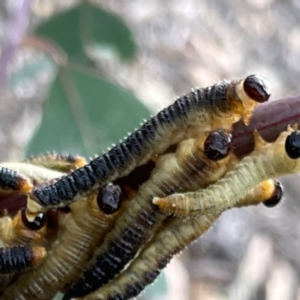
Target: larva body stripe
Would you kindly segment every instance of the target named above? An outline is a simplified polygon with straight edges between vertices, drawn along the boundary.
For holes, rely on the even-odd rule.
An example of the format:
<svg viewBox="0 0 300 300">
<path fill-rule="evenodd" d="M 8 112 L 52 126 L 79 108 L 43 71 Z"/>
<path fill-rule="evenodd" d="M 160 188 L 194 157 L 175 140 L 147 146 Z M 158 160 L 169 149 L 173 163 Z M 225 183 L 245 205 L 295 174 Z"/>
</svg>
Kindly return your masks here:
<svg viewBox="0 0 300 300">
<path fill-rule="evenodd" d="M 97 291 L 85 297 L 85 299 L 90 300 L 96 299 L 99 300 L 126 300 L 137 296 L 148 284 L 152 283 L 175 254 L 181 251 L 190 243 L 202 235 L 213 223 L 217 219 L 218 215 L 211 215 L 207 216 L 202 216 L 195 219 L 172 219 L 167 228 L 161 227 L 148 243 L 144 246 L 142 250 L 125 271 L 114 278 L 114 280 L 101 288 Z M 277 190 L 277 183 L 272 180 L 268 180 L 261 183 L 252 190 L 241 200 L 235 206 L 240 207 L 251 205 L 256 205 L 266 201 L 273 197 Z"/>
<path fill-rule="evenodd" d="M 86 160 L 82 157 L 77 155 L 75 155 L 68 153 L 48 152 L 48 153 L 35 156 L 32 157 L 26 160 L 25 159 L 25 163 L 36 165 L 66 173 L 83 166 L 86 164 Z"/>
<path fill-rule="evenodd" d="M 25 246 L 17 246 L 4 248 L 0 248 L 0 274 L 7 274 L 22 271 L 38 263 L 43 259 L 46 253 L 44 248 L 40 247 L 32 247 L 27 245 Z"/>
<path fill-rule="evenodd" d="M 45 259 L 38 268 L 29 271 L 28 273 L 21 275 L 13 286 L 6 289 L 4 295 L 5 299 L 13 299 L 17 300 L 26 299 L 50 299 L 60 290 L 70 283 L 78 280 L 79 276 L 97 245 L 101 244 L 103 238 L 112 226 L 114 221 L 118 214 L 106 215 L 101 212 L 98 207 L 95 192 L 86 200 L 78 201 L 71 206 L 71 213 L 64 217 L 67 219 L 64 222 L 65 228 Z"/>
<path fill-rule="evenodd" d="M 146 244 L 141 252 L 135 260 L 131 263 L 129 267 L 119 275 L 112 281 L 97 291 L 88 295 L 84 299 L 90 300 L 94 299 L 103 300 L 124 300 L 136 297 L 146 286 L 154 281 L 161 271 L 167 264 L 173 256 L 185 248 L 187 244 L 201 235 L 210 227 L 217 217 L 218 216 L 203 216 L 196 219 L 183 220 L 181 219 L 173 219 L 167 228 L 162 229 Z"/>
<path fill-rule="evenodd" d="M 203 132 L 208 132 L 219 128 L 230 129 L 232 124 L 243 117 L 247 122 L 256 103 L 259 99 L 248 97 L 249 89 L 264 89 L 265 93 L 264 101 L 268 100 L 269 96 L 265 82 L 255 75 L 251 75 L 244 80 L 219 83 L 207 88 L 198 89 L 183 97 L 154 117 L 142 125 L 140 129 L 130 135 L 125 141 L 111 149 L 108 153 L 96 158 L 87 165 L 66 176 L 68 181 L 75 181 L 75 177 L 80 174 L 86 178 L 86 185 L 81 185 L 65 186 L 63 178 L 55 183 L 45 187 L 34 189 L 28 200 L 28 208 L 32 213 L 68 205 L 77 199 L 81 198 L 89 192 L 128 174 L 137 167 L 145 163 L 155 154 L 162 154 L 170 145 L 178 143 L 184 139 L 198 137 Z M 257 87 L 249 87 L 249 80 L 257 81 Z M 69 191 L 59 193 L 58 190 L 62 191 L 67 188 Z M 70 198 L 63 198 L 67 193 Z"/>
<path fill-rule="evenodd" d="M 153 206 L 151 202 L 153 195 L 169 195 L 179 188 L 188 189 L 206 186 L 211 182 L 219 178 L 225 173 L 226 169 L 225 162 L 228 162 L 228 157 L 218 162 L 209 160 L 203 150 L 203 145 L 208 135 L 204 133 L 203 137 L 197 140 L 192 139 L 182 142 L 175 153 L 163 155 L 157 162 L 149 180 L 141 186 L 136 197 L 127 204 L 126 210 L 117 220 L 111 232 L 105 239 L 103 244 L 95 253 L 96 258 L 90 268 L 84 273 L 82 278 L 66 293 L 64 300 L 75 298 L 82 297 L 95 290 L 106 283 L 122 270 L 127 263 L 134 257 L 143 243 L 150 238 L 153 233 L 160 227 L 165 219 L 164 215 L 159 213 Z M 224 140 L 230 139 L 230 135 L 223 135 Z"/>
<path fill-rule="evenodd" d="M 17 192 L 28 193 L 32 190 L 32 186 L 30 182 L 26 177 L 19 173 L 10 169 L 4 167 L 0 167 L 0 189 L 4 192 L 10 192 L 12 191 Z"/>
<path fill-rule="evenodd" d="M 165 198 L 154 198 L 153 202 L 160 207 L 161 210 L 167 213 L 173 213 L 180 216 L 194 216 L 206 214 L 215 214 L 234 205 L 240 197 L 244 196 L 251 189 L 261 182 L 269 178 L 279 177 L 288 174 L 300 172 L 300 159 L 298 159 L 300 151 L 297 142 L 300 146 L 300 135 L 299 131 L 293 131 L 290 127 L 288 130 L 281 133 L 275 143 L 265 143 L 256 132 L 255 144 L 255 149 L 250 155 L 246 157 L 239 163 L 235 169 L 230 172 L 216 183 L 201 191 L 183 194 L 174 194 Z M 291 139 L 297 140 L 292 144 Z M 292 154 L 296 156 L 291 158 Z"/>
</svg>

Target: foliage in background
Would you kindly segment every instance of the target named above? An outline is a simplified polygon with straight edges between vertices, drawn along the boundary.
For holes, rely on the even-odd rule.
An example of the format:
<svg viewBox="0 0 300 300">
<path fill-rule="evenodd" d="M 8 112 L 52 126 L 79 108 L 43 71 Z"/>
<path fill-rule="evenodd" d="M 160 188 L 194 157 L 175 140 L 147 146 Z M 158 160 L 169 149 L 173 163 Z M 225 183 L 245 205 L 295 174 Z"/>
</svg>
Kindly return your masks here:
<svg viewBox="0 0 300 300">
<path fill-rule="evenodd" d="M 42 42 L 47 53 L 52 57 L 54 66 L 57 70 L 49 95 L 45 103 L 42 121 L 40 126 L 27 148 L 27 154 L 35 154 L 50 150 L 75 152 L 87 156 L 97 153 L 123 138 L 125 133 L 138 126 L 141 120 L 149 116 L 149 112 L 131 92 L 101 77 L 100 73 L 95 64 L 101 58 L 99 54 L 102 50 L 117 55 L 124 61 L 133 58 L 136 52 L 136 46 L 130 31 L 125 24 L 119 17 L 91 4 L 85 2 L 66 11 L 59 13 L 37 27 L 34 31 L 35 43 Z"/>
<path fill-rule="evenodd" d="M 53 150 L 61 152 L 65 151 L 80 154 L 88 157 L 94 154 L 99 154 L 113 143 L 117 143 L 128 132 L 132 132 L 144 118 L 148 118 L 150 113 L 146 107 L 131 92 L 101 76 L 101 72 L 96 67 L 97 61 L 101 60 L 103 54 L 117 56 L 124 61 L 134 58 L 137 48 L 131 33 L 125 23 L 117 16 L 85 1 L 85 2 L 53 16 L 48 20 L 38 25 L 27 38 L 32 45 L 45 52 L 31 63 L 26 65 L 10 78 L 8 85 L 15 88 L 23 81 L 38 75 L 41 70 L 52 70 L 55 74 L 54 79 L 44 103 L 41 123 L 27 147 L 27 156 Z M 163 273 L 154 287 L 147 288 L 146 295 L 151 298 L 160 297 L 166 294 L 166 280 Z M 61 299 L 62 295 L 58 294 L 55 299 Z"/>
</svg>

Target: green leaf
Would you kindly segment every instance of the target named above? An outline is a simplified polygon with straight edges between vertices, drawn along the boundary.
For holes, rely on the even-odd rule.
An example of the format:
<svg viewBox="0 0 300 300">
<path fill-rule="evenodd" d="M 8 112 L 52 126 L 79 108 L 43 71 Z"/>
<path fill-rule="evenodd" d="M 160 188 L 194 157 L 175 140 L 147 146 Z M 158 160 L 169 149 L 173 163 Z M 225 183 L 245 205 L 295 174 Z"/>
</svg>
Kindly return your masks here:
<svg viewBox="0 0 300 300">
<path fill-rule="evenodd" d="M 121 58 L 126 59 L 132 58 L 135 54 L 136 48 L 131 32 L 122 20 L 118 16 L 97 7 L 86 2 L 54 16 L 36 28 L 35 33 L 53 41 L 65 51 L 71 60 L 76 60 L 77 62 L 86 63 L 95 58 L 89 55 L 90 49 L 94 50 L 99 48 L 104 50 L 111 49 L 113 53 L 117 52 Z"/>
<path fill-rule="evenodd" d="M 30 59 L 26 60 L 17 66 L 15 68 L 10 78 L 8 83 L 8 87 L 14 90 L 19 90 L 24 92 L 24 94 L 28 93 L 31 86 L 32 93 L 34 93 L 34 88 L 37 88 L 38 83 L 41 77 L 53 76 L 57 69 L 56 65 L 50 56 L 42 53 L 38 53 L 40 54 L 36 55 L 34 60 Z"/>
<path fill-rule="evenodd" d="M 39 128 L 28 146 L 27 154 L 35 154 L 42 153 L 48 150 L 65 151 L 81 154 L 87 156 L 100 153 L 113 143 L 117 143 L 121 139 L 129 132 L 133 131 L 143 119 L 149 117 L 149 112 L 145 107 L 132 93 L 101 78 L 93 74 L 74 69 L 61 68 L 55 80 L 48 98 L 45 104 L 44 112 L 41 124 Z"/>
</svg>

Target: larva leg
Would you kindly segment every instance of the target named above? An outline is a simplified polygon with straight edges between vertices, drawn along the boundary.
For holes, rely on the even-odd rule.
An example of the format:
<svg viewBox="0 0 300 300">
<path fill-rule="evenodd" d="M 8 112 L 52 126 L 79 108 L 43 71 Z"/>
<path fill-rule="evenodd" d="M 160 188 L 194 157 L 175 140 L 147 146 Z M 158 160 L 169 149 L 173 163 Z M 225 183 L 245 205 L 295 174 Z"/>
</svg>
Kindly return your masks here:
<svg viewBox="0 0 300 300">
<path fill-rule="evenodd" d="M 137 296 L 148 284 L 152 283 L 175 254 L 183 250 L 188 244 L 202 235 L 213 223 L 217 219 L 218 215 L 211 215 L 207 216 L 202 216 L 195 219 L 173 219 L 167 227 L 161 227 L 151 240 L 144 246 L 142 250 L 125 271 L 120 274 L 111 282 L 107 284 L 95 292 L 85 297 L 88 300 L 96 299 L 101 300 L 123 300 L 130 299 Z M 280 200 L 282 193 L 282 187 L 275 181 L 271 180 L 267 180 L 256 187 L 247 194 L 245 198 L 240 200 L 235 206 L 240 207 L 250 205 L 255 205 L 269 201 L 276 202 Z"/>
<path fill-rule="evenodd" d="M 123 269 L 126 264 L 135 256 L 141 246 L 162 224 L 165 218 L 151 203 L 153 195 L 168 195 L 180 187 L 183 188 L 195 188 L 201 186 L 206 186 L 210 183 L 220 178 L 226 171 L 226 163 L 229 159 L 230 140 L 231 136 L 222 130 L 204 135 L 201 139 L 195 140 L 191 139 L 183 142 L 178 146 L 176 153 L 168 154 L 161 157 L 157 162 L 156 166 L 149 179 L 145 184 L 141 186 L 136 197 L 129 202 L 124 213 L 118 219 L 113 229 L 105 239 L 104 244 L 97 250 L 92 264 L 77 283 L 66 293 L 64 299 L 81 297 L 105 284 Z M 214 158 L 209 160 L 208 156 Z"/>
<path fill-rule="evenodd" d="M 10 247 L 0 248 L 0 273 L 1 275 L 5 274 L 9 274 L 17 272 L 23 271 L 28 268 L 36 265 L 40 263 L 44 258 L 46 254 L 46 250 L 42 247 L 36 246 L 23 245 L 25 246 L 16 246 Z"/>
<path fill-rule="evenodd" d="M 274 143 L 266 143 L 256 134 L 255 143 L 256 141 L 255 149 L 250 155 L 246 157 L 239 163 L 235 169 L 228 173 L 220 180 L 206 189 L 202 191 L 183 194 L 174 194 L 164 198 L 154 198 L 153 202 L 160 207 L 161 210 L 167 213 L 172 213 L 183 216 L 194 216 L 206 214 L 214 214 L 233 206 L 241 197 L 245 196 L 247 192 L 263 181 L 269 178 L 279 177 L 288 174 L 300 172 L 300 132 L 289 128 L 288 130 L 282 133 Z"/>
<path fill-rule="evenodd" d="M 28 273 L 21 275 L 13 286 L 6 289 L 4 295 L 5 299 L 51 299 L 58 290 L 62 290 L 68 284 L 78 279 L 79 275 L 83 270 L 85 265 L 92 254 L 94 249 L 101 243 L 105 235 L 111 228 L 120 208 L 120 198 L 118 193 L 119 188 L 111 185 L 102 189 L 107 190 L 100 193 L 100 200 L 98 193 L 94 193 L 87 199 L 83 199 L 75 203 L 71 206 L 71 212 L 64 217 L 64 230 L 60 235 L 44 261 L 40 264 L 38 268 L 31 270 Z M 99 206 L 104 207 L 110 214 L 104 214 L 99 208 Z M 118 198 L 111 202 L 110 200 L 116 196 L 117 194 Z"/>
<path fill-rule="evenodd" d="M 74 155 L 67 153 L 50 152 L 45 154 L 34 156 L 29 159 L 25 160 L 25 164 L 26 163 L 39 166 L 50 169 L 55 170 L 62 172 L 67 173 L 80 167 L 82 167 L 86 164 L 86 160 L 82 157 L 77 155 Z"/>
<path fill-rule="evenodd" d="M 28 199 L 28 210 L 33 213 L 69 205 L 77 199 L 81 198 L 92 191 L 100 188 L 104 185 L 128 174 L 137 167 L 144 164 L 155 155 L 160 155 L 171 145 L 176 144 L 185 139 L 199 137 L 204 132 L 209 132 L 219 128 L 230 129 L 232 124 L 242 117 L 247 123 L 257 102 L 267 101 L 270 95 L 268 87 L 265 81 L 257 75 L 252 75 L 243 80 L 228 82 L 221 82 L 210 87 L 195 90 L 189 94 L 178 99 L 174 104 L 163 110 L 156 116 L 143 124 L 141 128 L 129 136 L 121 143 L 113 148 L 106 154 L 99 156 L 83 167 L 78 169 L 57 181 L 44 187 L 35 188 Z"/>
</svg>

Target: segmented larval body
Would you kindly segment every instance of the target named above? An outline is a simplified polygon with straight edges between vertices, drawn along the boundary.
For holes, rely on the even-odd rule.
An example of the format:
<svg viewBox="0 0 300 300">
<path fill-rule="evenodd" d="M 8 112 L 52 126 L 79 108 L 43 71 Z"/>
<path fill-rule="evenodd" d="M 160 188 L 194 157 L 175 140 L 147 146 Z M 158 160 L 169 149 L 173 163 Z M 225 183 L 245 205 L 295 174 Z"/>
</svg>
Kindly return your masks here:
<svg viewBox="0 0 300 300">
<path fill-rule="evenodd" d="M 105 284 L 123 269 L 126 264 L 135 256 L 139 249 L 151 236 L 158 228 L 162 226 L 166 216 L 158 211 L 152 204 L 152 199 L 154 195 L 169 195 L 180 189 L 197 189 L 206 186 L 212 182 L 223 176 L 226 170 L 226 162 L 229 160 L 228 155 L 230 148 L 231 136 L 222 130 L 214 134 L 205 134 L 197 140 L 192 139 L 181 142 L 178 146 L 176 153 L 166 154 L 159 158 L 149 180 L 140 187 L 137 195 L 127 204 L 126 209 L 121 216 L 117 219 L 113 229 L 105 239 L 103 245 L 96 251 L 92 262 L 81 278 L 65 295 L 64 299 L 70 299 L 84 296 Z M 218 161 L 211 160 L 207 157 L 213 153 L 210 146 L 215 144 L 215 139 L 225 149 Z"/>
<path fill-rule="evenodd" d="M 136 297 L 146 286 L 154 281 L 173 256 L 181 251 L 190 243 L 202 235 L 213 223 L 217 219 L 219 215 L 215 215 L 203 216 L 192 219 L 180 219 L 178 218 L 170 220 L 167 227 L 162 227 L 158 230 L 150 241 L 144 246 L 142 250 L 125 271 L 117 276 L 110 282 L 95 292 L 88 295 L 83 299 L 90 300 L 126 300 Z M 255 205 L 270 201 L 278 203 L 282 196 L 282 189 L 278 182 L 272 180 L 268 180 L 261 183 L 249 192 L 246 197 L 236 203 L 236 207 L 240 207 L 250 205 Z"/>
<path fill-rule="evenodd" d="M 275 143 L 267 143 L 261 139 L 257 132 L 255 135 L 255 149 L 250 155 L 245 157 L 237 166 L 237 167 L 217 182 L 204 190 L 182 194 L 174 194 L 164 198 L 154 198 L 153 202 L 159 206 L 161 210 L 169 214 L 173 213 L 180 216 L 194 216 L 212 214 L 217 213 L 232 206 L 251 189 L 261 182 L 269 178 L 279 177 L 288 174 L 296 173 L 300 171 L 300 132 L 289 128 L 288 130 L 281 133 Z"/>
<path fill-rule="evenodd" d="M 6 289 L 3 295 L 5 299 L 43 299 L 47 300 L 52 298 L 58 291 L 64 289 L 66 285 L 77 280 L 94 250 L 102 241 L 104 236 L 111 228 L 118 213 L 106 215 L 100 211 L 97 202 L 97 193 L 93 193 L 86 199 L 82 199 L 71 206 L 71 213 L 62 215 L 62 221 L 64 229 L 49 251 L 44 261 L 36 268 L 20 276 L 14 284 Z"/>
<path fill-rule="evenodd" d="M 232 125 L 242 117 L 247 123 L 254 107 L 259 102 L 267 101 L 270 95 L 269 90 L 264 80 L 254 74 L 243 80 L 218 83 L 210 87 L 197 89 L 175 101 L 175 103 L 161 111 L 158 115 L 143 124 L 141 128 L 130 135 L 121 143 L 113 148 L 106 154 L 99 156 L 83 167 L 76 170 L 52 184 L 39 188 L 34 189 L 28 200 L 27 206 L 29 211 L 34 213 L 68 205 L 78 199 L 114 180 L 128 174 L 137 167 L 145 163 L 152 157 L 163 153 L 170 145 L 178 143 L 184 139 L 196 138 L 204 132 L 209 132 L 219 128 L 230 129 Z"/>
<path fill-rule="evenodd" d="M 60 153 L 52 151 L 45 154 L 42 154 L 34 156 L 24 161 L 27 163 L 32 165 L 36 165 L 53 170 L 56 170 L 62 172 L 69 172 L 85 165 L 86 163 L 86 159 L 78 155 L 74 155 L 69 153 Z"/>
</svg>

